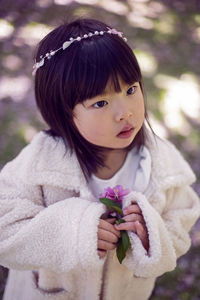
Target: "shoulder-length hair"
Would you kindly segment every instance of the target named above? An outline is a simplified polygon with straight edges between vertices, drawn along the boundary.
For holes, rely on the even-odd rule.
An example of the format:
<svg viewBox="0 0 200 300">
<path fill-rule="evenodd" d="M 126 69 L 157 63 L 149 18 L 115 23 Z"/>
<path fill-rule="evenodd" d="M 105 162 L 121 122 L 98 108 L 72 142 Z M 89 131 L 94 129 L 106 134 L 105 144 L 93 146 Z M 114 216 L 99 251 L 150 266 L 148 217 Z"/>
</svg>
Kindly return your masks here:
<svg viewBox="0 0 200 300">
<path fill-rule="evenodd" d="M 136 58 L 132 50 L 124 40 L 117 35 L 106 33 L 100 36 L 96 35 L 89 38 L 74 42 L 66 49 L 59 52 L 37 70 L 35 80 L 35 90 L 36 102 L 42 116 L 50 128 L 45 132 L 53 137 L 60 137 L 63 139 L 66 149 L 70 149 L 71 153 L 75 151 L 78 161 L 87 180 L 100 167 L 105 166 L 103 153 L 105 148 L 92 144 L 82 137 L 75 125 L 73 119 L 73 110 L 76 104 L 79 103 L 103 93 L 110 78 L 114 89 L 117 93 L 121 90 L 119 78 L 127 84 L 131 84 L 139 82 L 144 96 L 141 71 Z M 72 37 L 75 38 L 91 32 L 100 31 L 107 31 L 108 25 L 96 20 L 90 19 L 78 19 L 68 24 L 65 23 L 53 30 L 39 43 L 35 59 L 40 62 L 40 57 L 46 53 L 61 47 L 64 42 Z M 145 127 L 144 123 L 133 141 L 126 149 L 129 150 L 136 146 L 139 148 L 146 143 Z M 148 123 L 147 113 L 145 111 L 145 117 Z"/>
</svg>

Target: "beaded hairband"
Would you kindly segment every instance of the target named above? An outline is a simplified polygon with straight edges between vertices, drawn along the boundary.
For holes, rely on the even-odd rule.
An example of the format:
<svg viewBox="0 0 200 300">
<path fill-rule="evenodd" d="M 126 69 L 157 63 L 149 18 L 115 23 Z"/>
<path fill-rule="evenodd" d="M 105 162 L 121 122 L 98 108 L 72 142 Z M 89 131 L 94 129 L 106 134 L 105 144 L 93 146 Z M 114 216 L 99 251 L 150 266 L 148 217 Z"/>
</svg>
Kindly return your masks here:
<svg viewBox="0 0 200 300">
<path fill-rule="evenodd" d="M 105 31 L 96 31 L 93 33 L 91 32 L 87 34 L 85 34 L 81 37 L 79 36 L 76 38 L 71 38 L 63 43 L 62 47 L 59 48 L 53 51 L 47 52 L 43 57 L 41 54 L 40 59 L 42 59 L 38 62 L 35 62 L 34 67 L 33 65 L 33 70 L 32 74 L 35 75 L 37 70 L 44 65 L 45 61 L 45 59 L 51 59 L 51 57 L 55 55 L 58 51 L 63 50 L 64 50 L 69 47 L 72 43 L 76 41 L 80 41 L 83 39 L 89 38 L 95 35 L 102 35 L 105 33 L 113 34 L 117 35 L 122 38 L 127 42 L 127 39 L 121 35 L 123 35 L 123 33 L 122 32 L 118 32 L 116 29 L 112 29 L 108 27 L 106 28 L 109 30 Z"/>
</svg>

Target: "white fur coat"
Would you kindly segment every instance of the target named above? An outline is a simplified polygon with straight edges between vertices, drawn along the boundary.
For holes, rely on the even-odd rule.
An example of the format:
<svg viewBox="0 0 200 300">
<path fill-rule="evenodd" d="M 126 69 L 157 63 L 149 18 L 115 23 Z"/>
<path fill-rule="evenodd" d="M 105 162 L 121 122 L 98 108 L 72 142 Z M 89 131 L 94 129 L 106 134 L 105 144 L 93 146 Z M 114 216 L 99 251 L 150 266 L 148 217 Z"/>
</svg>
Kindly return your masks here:
<svg viewBox="0 0 200 300">
<path fill-rule="evenodd" d="M 88 187 L 75 155 L 70 156 L 69 152 L 65 153 L 64 143 L 59 139 L 55 140 L 42 132 L 37 134 L 31 143 L 21 151 L 19 155 L 5 166 L 0 175 L 0 264 L 11 269 L 5 293 L 4 300 L 42 300 L 46 299 L 65 300 L 98 300 L 101 291 L 105 300 L 144 300 L 148 299 L 152 291 L 156 277 L 175 268 L 177 258 L 187 252 L 191 244 L 188 233 L 200 214 L 200 206 L 198 197 L 189 185 L 194 182 L 195 177 L 191 169 L 174 146 L 167 142 L 151 136 L 147 146 L 150 152 L 152 160 L 152 171 L 149 185 L 143 194 L 132 191 L 124 200 L 123 206 L 129 205 L 132 201 L 136 201 L 142 210 L 149 234 L 150 248 L 148 254 L 135 233 L 129 233 L 131 246 L 121 266 L 118 262 L 114 251 L 110 251 L 106 258 L 100 260 L 97 254 L 97 228 L 100 216 L 106 211 L 103 204 L 92 201 L 92 195 Z"/>
</svg>

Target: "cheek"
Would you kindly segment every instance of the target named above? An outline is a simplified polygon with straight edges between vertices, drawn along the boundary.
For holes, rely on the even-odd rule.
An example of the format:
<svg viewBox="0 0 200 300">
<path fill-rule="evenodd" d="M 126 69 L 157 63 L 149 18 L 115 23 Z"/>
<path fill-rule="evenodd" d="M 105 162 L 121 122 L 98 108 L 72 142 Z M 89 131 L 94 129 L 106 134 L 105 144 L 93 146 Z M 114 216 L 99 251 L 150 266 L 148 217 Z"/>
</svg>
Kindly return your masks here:
<svg viewBox="0 0 200 300">
<path fill-rule="evenodd" d="M 103 135 L 105 131 L 103 127 L 99 125 L 98 119 L 88 115 L 89 116 L 80 116 L 80 115 L 75 118 L 74 117 L 74 122 L 80 134 L 87 140 L 94 143 L 98 138 L 98 137 Z"/>
<path fill-rule="evenodd" d="M 136 112 L 134 116 L 136 121 L 137 121 L 138 126 L 139 125 L 142 125 L 143 121 L 144 123 L 145 114 L 145 110 L 143 98 L 142 100 L 141 98 L 139 102 L 138 100 L 138 104 L 136 108 L 135 107 L 135 112 Z"/>
<path fill-rule="evenodd" d="M 143 103 L 141 106 L 141 119 L 143 123 L 145 116 L 145 111 L 144 100 Z"/>
</svg>

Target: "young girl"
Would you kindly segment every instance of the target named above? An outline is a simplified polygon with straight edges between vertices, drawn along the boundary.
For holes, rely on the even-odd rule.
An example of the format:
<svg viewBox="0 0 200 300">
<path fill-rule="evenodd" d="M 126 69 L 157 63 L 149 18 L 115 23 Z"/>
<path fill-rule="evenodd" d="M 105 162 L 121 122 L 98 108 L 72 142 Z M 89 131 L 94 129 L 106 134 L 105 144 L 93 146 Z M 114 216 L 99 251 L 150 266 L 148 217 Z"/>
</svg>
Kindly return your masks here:
<svg viewBox="0 0 200 300">
<path fill-rule="evenodd" d="M 136 59 L 123 34 L 99 21 L 88 19 L 79 19 L 71 23 L 62 25 L 51 32 L 39 43 L 34 68 L 36 101 L 43 118 L 49 126 L 49 130 L 38 133 L 30 144 L 12 161 L 5 166 L 0 175 L 0 264 L 10 269 L 4 300 L 37 300 L 52 299 L 95 300 L 99 299 L 110 300 L 145 300 L 150 297 L 157 277 L 175 268 L 177 259 L 189 250 L 190 244 L 189 231 L 199 216 L 200 212 L 199 199 L 190 186 L 196 180 L 192 170 L 172 144 L 157 137 L 147 128 L 148 120 L 145 106 L 141 72 Z M 99 195 L 108 187 L 114 188 L 117 184 L 130 189 L 130 193 L 123 198 L 123 210 L 125 223 L 115 225 L 115 218 L 106 218 L 106 208 L 99 200 Z M 128 230 L 131 244 L 121 265 L 116 257 L 116 247 L 122 230 Z"/>
</svg>

